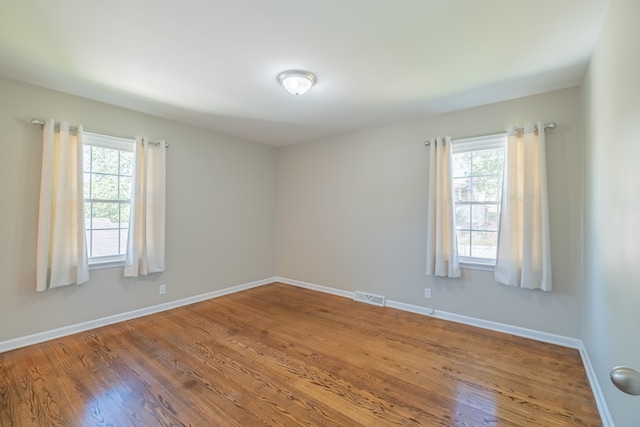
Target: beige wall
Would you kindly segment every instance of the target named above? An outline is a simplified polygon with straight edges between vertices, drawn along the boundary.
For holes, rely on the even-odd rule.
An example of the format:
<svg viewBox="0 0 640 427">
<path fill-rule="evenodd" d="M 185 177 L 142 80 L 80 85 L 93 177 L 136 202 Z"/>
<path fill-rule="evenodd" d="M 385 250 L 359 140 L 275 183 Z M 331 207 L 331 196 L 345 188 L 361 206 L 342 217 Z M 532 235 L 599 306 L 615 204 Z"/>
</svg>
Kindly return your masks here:
<svg viewBox="0 0 640 427">
<path fill-rule="evenodd" d="M 131 111 L 0 78 L 0 150 L 0 196 L 4 207 L 0 212 L 0 271 L 4 271 L 0 292 L 0 341 L 95 319 L 269 277 L 281 276 L 351 291 L 360 290 L 383 294 L 393 300 L 568 336 L 579 335 L 579 274 L 581 215 L 581 144 L 578 89 L 571 89 L 350 134 L 317 142 L 275 149 Z M 153 138 L 164 138 L 172 145 L 168 157 L 167 272 L 135 280 L 122 278 L 121 269 L 93 270 L 89 284 L 35 293 L 35 254 L 41 142 L 41 130 L 28 123 L 32 117 L 64 119 L 98 131 L 120 135 L 147 135 Z M 548 154 L 554 265 L 554 292 L 547 294 L 495 285 L 489 272 L 463 270 L 463 279 L 452 281 L 428 277 L 424 274 L 427 156 L 422 142 L 429 136 L 447 134 L 459 137 L 493 132 L 527 120 L 557 121 L 559 128 L 548 133 Z M 167 283 L 169 293 L 160 297 L 157 290 L 159 283 Z M 433 289 L 431 302 L 422 297 L 424 286 Z"/>
<path fill-rule="evenodd" d="M 574 88 L 497 104 L 430 117 L 423 120 L 362 131 L 320 141 L 280 148 L 278 171 L 278 275 L 285 277 L 350 291 L 361 290 L 383 295 L 397 301 L 566 336 L 579 337 L 580 301 L 579 278 L 581 254 L 582 135 L 579 88 Z M 460 280 L 438 279 L 425 275 L 426 198 L 428 154 L 422 142 L 429 137 L 447 134 L 457 138 L 501 131 L 509 125 L 538 120 L 558 122 L 558 128 L 548 132 L 548 163 L 554 290 L 550 293 L 517 289 L 494 283 L 491 272 L 464 270 Z M 424 287 L 432 288 L 432 300 L 424 300 Z"/>
<path fill-rule="evenodd" d="M 570 89 L 432 117 L 422 120 L 353 133 L 317 142 L 276 149 L 9 80 L 0 80 L 0 121 L 1 135 L 0 186 L 2 193 L 0 263 L 4 278 L 0 292 L 0 341 L 107 316 L 278 275 L 350 291 L 363 289 L 398 301 L 562 335 L 580 336 L 580 293 L 582 157 L 579 89 Z M 121 135 L 145 134 L 153 138 L 164 138 L 172 145 L 168 158 L 167 272 L 135 280 L 122 278 L 121 269 L 93 270 L 90 283 L 41 293 L 34 292 L 36 231 L 42 130 L 29 124 L 31 117 L 65 119 L 99 131 Z M 548 133 L 548 149 L 554 285 L 554 292 L 527 291 L 495 284 L 489 272 L 464 270 L 462 280 L 435 279 L 424 275 L 427 156 L 423 141 L 429 136 L 447 134 L 460 137 L 493 132 L 528 120 L 557 121 L 558 128 Z M 159 296 L 157 289 L 160 283 L 168 284 L 167 296 Z M 433 299 L 423 299 L 423 287 L 432 288 Z"/>
<path fill-rule="evenodd" d="M 247 142 L 205 130 L 4 79 L 0 79 L 0 269 L 0 341 L 57 328 L 275 276 L 276 272 L 275 241 L 275 218 L 277 149 L 271 147 Z M 166 272 L 138 279 L 124 279 L 122 269 L 93 270 L 88 284 L 35 293 L 35 259 L 42 131 L 29 123 L 31 118 L 50 118 L 81 124 L 93 130 L 127 136 L 144 135 L 157 139 L 163 138 L 171 144 L 167 160 L 167 177 Z M 167 294 L 160 297 L 158 290 L 159 283 L 167 283 Z"/>
<path fill-rule="evenodd" d="M 638 426 L 640 422 L 640 398 L 626 395 L 614 388 L 608 377 L 609 370 L 617 365 L 627 365 L 640 370 L 640 234 L 640 65 L 640 25 L 640 3 L 636 0 L 613 0 L 583 86 L 586 131 L 585 238 L 585 301 L 583 313 L 583 339 L 597 374 L 616 427 Z"/>
</svg>

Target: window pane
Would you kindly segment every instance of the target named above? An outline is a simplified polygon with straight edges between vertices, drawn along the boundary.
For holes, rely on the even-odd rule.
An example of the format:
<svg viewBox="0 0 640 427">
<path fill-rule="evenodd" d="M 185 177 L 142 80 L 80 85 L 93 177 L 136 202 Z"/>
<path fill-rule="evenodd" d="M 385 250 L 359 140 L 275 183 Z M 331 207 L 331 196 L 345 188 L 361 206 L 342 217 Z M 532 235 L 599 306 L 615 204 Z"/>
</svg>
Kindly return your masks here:
<svg viewBox="0 0 640 427">
<path fill-rule="evenodd" d="M 500 181 L 498 176 L 482 176 L 480 177 L 475 177 L 473 181 L 473 201 L 477 201 L 482 202 L 486 201 L 497 202 L 500 198 L 500 187 L 501 189 Z"/>
<path fill-rule="evenodd" d="M 91 249 L 92 257 L 109 256 L 119 254 L 119 229 L 114 229 L 112 230 L 94 230 L 92 233 L 92 242 Z"/>
<path fill-rule="evenodd" d="M 118 228 L 120 220 L 119 217 L 119 203 L 110 203 L 94 202 L 93 204 L 92 228 L 95 229 Z"/>
<path fill-rule="evenodd" d="M 457 235 L 458 251 L 459 256 L 471 256 L 471 233 L 466 231 L 457 231 Z"/>
<path fill-rule="evenodd" d="M 128 239 L 128 229 L 121 229 L 120 232 L 120 254 L 126 254 L 126 251 Z"/>
<path fill-rule="evenodd" d="M 87 173 L 83 173 L 83 196 L 85 199 L 90 198 L 91 180 L 91 174 Z"/>
<path fill-rule="evenodd" d="M 132 178 L 130 177 L 120 177 L 120 179 L 119 200 L 130 200 L 131 192 L 131 182 Z"/>
<path fill-rule="evenodd" d="M 457 205 L 455 208 L 455 221 L 456 229 L 467 230 L 471 230 L 471 221 L 470 223 L 471 215 L 471 205 Z"/>
<path fill-rule="evenodd" d="M 478 150 L 473 152 L 473 174 L 477 176 L 488 175 L 497 175 L 502 173 L 504 159 L 503 155 L 504 151 L 501 147 L 497 149 L 492 149 Z"/>
<path fill-rule="evenodd" d="M 500 216 L 500 207 L 499 203 L 494 205 L 488 205 L 487 214 L 487 225 L 486 229 L 489 230 L 497 231 L 499 226 Z"/>
<path fill-rule="evenodd" d="M 497 231 L 498 223 L 498 217 L 497 213 L 498 209 L 498 205 L 494 204 L 477 204 L 472 206 L 472 230 L 484 230 Z"/>
<path fill-rule="evenodd" d="M 84 157 L 83 162 L 84 173 L 85 221 L 87 232 L 87 240 L 90 258 L 122 256 L 126 249 L 130 211 L 131 178 L 135 156 L 131 150 L 134 141 L 86 132 L 83 150 Z"/>
<path fill-rule="evenodd" d="M 454 178 L 453 183 L 454 201 L 471 201 L 471 191 L 470 193 L 471 185 L 471 180 L 468 178 Z"/>
<path fill-rule="evenodd" d="M 85 202 L 84 204 L 84 208 L 85 228 L 87 230 L 91 228 L 91 215 L 92 203 L 90 202 Z"/>
<path fill-rule="evenodd" d="M 471 256 L 475 257 L 484 258 L 488 258 L 495 259 L 496 255 L 497 245 L 497 232 L 474 232 L 472 238 Z"/>
<path fill-rule="evenodd" d="M 92 149 L 92 172 L 97 173 L 118 174 L 118 164 L 119 150 L 93 146 Z"/>
<path fill-rule="evenodd" d="M 120 223 L 122 228 L 127 228 L 129 224 L 130 204 L 126 203 L 122 203 L 121 205 L 120 203 Z"/>
<path fill-rule="evenodd" d="M 83 145 L 83 171 L 86 172 L 90 172 L 91 170 L 91 155 L 92 147 L 88 145 Z"/>
<path fill-rule="evenodd" d="M 92 255 L 91 238 L 91 232 L 89 228 L 90 227 L 86 227 L 86 232 L 85 230 L 86 237 L 87 249 L 88 253 L 88 257 L 90 258 L 94 255 Z M 86 224 L 86 219 L 85 221 L 85 226 Z"/>
<path fill-rule="evenodd" d="M 504 136 L 497 135 L 487 137 L 467 138 L 459 142 L 458 152 L 454 152 L 453 173 L 454 200 L 456 204 L 456 213 L 455 217 L 458 241 L 459 255 L 464 257 L 475 258 L 495 259 L 497 242 L 497 235 L 504 160 Z"/>
<path fill-rule="evenodd" d="M 453 177 L 467 177 L 471 175 L 471 168 L 472 152 L 466 152 L 462 153 L 453 153 Z"/>
<path fill-rule="evenodd" d="M 91 196 L 92 199 L 110 200 L 118 200 L 118 177 L 110 175 L 101 175 L 91 174 L 92 179 Z"/>
<path fill-rule="evenodd" d="M 121 151 L 120 156 L 120 175 L 125 176 L 132 176 L 133 162 L 134 152 Z"/>
</svg>

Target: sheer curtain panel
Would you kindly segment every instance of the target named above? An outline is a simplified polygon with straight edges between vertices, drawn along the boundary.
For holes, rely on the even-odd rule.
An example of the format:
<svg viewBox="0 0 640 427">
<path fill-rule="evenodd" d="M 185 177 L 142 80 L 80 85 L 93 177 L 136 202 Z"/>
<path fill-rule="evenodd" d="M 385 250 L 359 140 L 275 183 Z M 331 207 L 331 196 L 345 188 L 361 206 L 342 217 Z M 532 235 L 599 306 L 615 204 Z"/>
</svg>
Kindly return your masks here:
<svg viewBox="0 0 640 427">
<path fill-rule="evenodd" d="M 62 286 L 86 283 L 89 279 L 89 271 L 85 232 L 84 215 L 82 126 L 78 126 L 76 135 L 71 135 L 67 121 L 60 123 L 59 132 L 55 132 L 55 121 L 49 118 L 43 126 L 43 147 L 36 263 L 36 291 L 42 291 Z"/>
<path fill-rule="evenodd" d="M 544 123 L 536 124 L 526 124 L 520 133 L 516 127 L 509 127 L 501 210 L 497 257 L 495 269 L 495 280 L 500 283 L 530 289 L 540 289 L 551 292 L 552 287 L 546 168 Z"/>
<path fill-rule="evenodd" d="M 454 214 L 454 204 L 452 178 L 452 150 L 450 137 L 439 137 L 430 139 L 429 182 L 427 226 L 426 274 L 431 275 L 454 278 L 461 276 L 458 254 Z"/>
<path fill-rule="evenodd" d="M 134 154 L 134 181 L 132 186 L 131 205 L 127 250 L 125 259 L 124 276 L 129 277 L 135 277 L 152 273 L 165 271 L 165 209 L 166 163 L 166 147 L 163 141 L 159 143 L 152 142 L 145 138 L 137 137 Z"/>
</svg>

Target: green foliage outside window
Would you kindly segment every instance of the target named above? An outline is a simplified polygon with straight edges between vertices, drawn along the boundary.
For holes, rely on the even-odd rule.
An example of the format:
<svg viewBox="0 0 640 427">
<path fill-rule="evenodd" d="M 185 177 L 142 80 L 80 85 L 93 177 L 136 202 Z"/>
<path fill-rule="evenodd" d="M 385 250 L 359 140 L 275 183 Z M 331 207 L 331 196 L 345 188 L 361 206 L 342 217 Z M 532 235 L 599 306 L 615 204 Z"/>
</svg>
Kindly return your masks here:
<svg viewBox="0 0 640 427">
<path fill-rule="evenodd" d="M 85 206 L 85 219 L 108 219 L 116 229 L 119 224 L 127 224 L 129 220 L 129 204 L 131 189 L 131 177 L 133 165 L 133 153 L 119 150 L 93 146 L 84 146 L 84 196 L 86 201 Z M 110 228 L 101 221 L 101 226 L 91 228 Z"/>
<path fill-rule="evenodd" d="M 455 210 L 455 218 L 459 251 L 462 256 L 495 259 L 495 250 L 497 246 L 497 232 L 499 224 L 499 207 L 501 196 L 504 156 L 504 147 L 472 149 L 454 153 L 453 160 L 453 179 Z"/>
</svg>

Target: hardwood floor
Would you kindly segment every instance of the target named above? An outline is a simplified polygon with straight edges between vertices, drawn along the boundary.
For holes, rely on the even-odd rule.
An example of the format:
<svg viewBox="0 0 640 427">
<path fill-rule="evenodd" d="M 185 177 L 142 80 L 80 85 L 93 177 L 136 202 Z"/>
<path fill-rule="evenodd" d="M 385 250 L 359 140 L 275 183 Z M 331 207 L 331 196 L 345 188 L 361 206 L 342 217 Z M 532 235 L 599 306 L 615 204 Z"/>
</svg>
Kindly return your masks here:
<svg viewBox="0 0 640 427">
<path fill-rule="evenodd" d="M 263 425 L 352 426 L 420 425 L 427 426 L 597 426 L 601 423 L 578 351 L 392 309 L 373 306 L 284 284 L 272 284 L 204 302 L 0 354 L 0 426 L 154 426 L 173 425 L 250 427 Z"/>
</svg>

